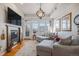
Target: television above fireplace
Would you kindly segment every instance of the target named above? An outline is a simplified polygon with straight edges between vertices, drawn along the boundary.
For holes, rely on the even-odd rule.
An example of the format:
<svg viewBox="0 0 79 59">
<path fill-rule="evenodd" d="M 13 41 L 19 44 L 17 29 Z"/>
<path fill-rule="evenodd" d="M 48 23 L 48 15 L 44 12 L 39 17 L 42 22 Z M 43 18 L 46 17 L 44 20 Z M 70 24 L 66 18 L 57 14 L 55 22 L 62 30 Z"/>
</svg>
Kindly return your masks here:
<svg viewBox="0 0 79 59">
<path fill-rule="evenodd" d="M 6 22 L 10 24 L 18 25 L 21 26 L 21 16 L 14 11 L 10 8 L 8 7 L 7 17 L 7 21 Z"/>
</svg>

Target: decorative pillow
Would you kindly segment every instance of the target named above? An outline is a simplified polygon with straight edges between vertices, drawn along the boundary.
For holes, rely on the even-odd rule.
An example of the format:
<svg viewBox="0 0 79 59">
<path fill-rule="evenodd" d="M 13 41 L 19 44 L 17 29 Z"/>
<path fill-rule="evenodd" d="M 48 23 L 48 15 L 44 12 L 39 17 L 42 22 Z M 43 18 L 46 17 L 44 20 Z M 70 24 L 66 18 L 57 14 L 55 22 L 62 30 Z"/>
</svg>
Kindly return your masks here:
<svg viewBox="0 0 79 59">
<path fill-rule="evenodd" d="M 71 39 L 72 37 L 71 36 L 65 39 L 62 39 L 60 43 L 60 44 L 65 45 L 71 45 L 72 41 Z"/>
<path fill-rule="evenodd" d="M 61 38 L 56 38 L 56 41 L 59 41 L 60 39 Z"/>
</svg>

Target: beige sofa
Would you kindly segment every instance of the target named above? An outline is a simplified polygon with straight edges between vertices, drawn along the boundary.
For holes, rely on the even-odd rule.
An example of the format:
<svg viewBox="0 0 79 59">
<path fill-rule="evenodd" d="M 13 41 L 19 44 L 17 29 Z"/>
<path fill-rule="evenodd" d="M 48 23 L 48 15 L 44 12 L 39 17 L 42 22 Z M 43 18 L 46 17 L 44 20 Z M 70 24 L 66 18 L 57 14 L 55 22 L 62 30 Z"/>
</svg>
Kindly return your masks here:
<svg viewBox="0 0 79 59">
<path fill-rule="evenodd" d="M 58 45 L 53 45 L 52 54 L 54 56 L 79 56 L 79 39 L 78 38 L 76 39 L 71 40 L 70 38 L 66 38 L 68 39 L 64 40 L 63 44 L 62 42 Z"/>
<path fill-rule="evenodd" d="M 47 43 L 45 44 L 45 42 L 42 42 L 42 44 L 40 43 L 41 45 L 37 45 L 37 55 L 39 55 L 39 56 L 51 56 L 52 55 L 52 56 L 79 56 L 79 39 L 76 40 L 73 40 L 69 43 L 69 42 L 67 42 L 67 40 L 65 41 L 65 44 L 56 44 L 52 42 L 48 43 L 49 46 L 46 46 Z M 69 41 L 69 38 L 68 41 Z M 67 42 L 67 43 L 66 42 Z M 42 44 L 43 44 L 43 45 Z M 45 46 L 44 45 L 45 45 Z"/>
<path fill-rule="evenodd" d="M 70 45 L 72 46 L 64 45 L 54 45 L 52 51 L 52 56 L 79 56 L 79 46 L 74 46 Z"/>
</svg>

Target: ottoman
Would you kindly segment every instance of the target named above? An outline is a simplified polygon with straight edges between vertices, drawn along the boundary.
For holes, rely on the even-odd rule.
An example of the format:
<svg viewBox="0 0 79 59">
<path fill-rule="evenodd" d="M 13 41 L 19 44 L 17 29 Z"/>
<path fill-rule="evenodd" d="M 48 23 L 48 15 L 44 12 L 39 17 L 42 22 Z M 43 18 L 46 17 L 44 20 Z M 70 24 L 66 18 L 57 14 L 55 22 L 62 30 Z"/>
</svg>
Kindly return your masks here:
<svg viewBox="0 0 79 59">
<path fill-rule="evenodd" d="M 52 54 L 53 42 L 54 44 L 53 40 L 43 40 L 41 43 L 37 44 L 36 48 L 37 52 L 37 55 L 40 56 L 51 56 Z"/>
</svg>

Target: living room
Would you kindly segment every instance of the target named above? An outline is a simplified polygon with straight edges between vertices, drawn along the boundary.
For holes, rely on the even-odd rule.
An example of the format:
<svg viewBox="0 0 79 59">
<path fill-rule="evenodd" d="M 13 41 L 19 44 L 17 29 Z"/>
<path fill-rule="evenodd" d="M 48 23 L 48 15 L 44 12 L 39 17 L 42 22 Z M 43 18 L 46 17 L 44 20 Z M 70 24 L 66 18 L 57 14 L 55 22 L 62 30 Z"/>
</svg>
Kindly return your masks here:
<svg viewBox="0 0 79 59">
<path fill-rule="evenodd" d="M 79 35 L 78 19 L 79 13 L 79 3 L 0 3 L 0 20 L 1 18 L 0 25 L 0 55 L 9 56 L 14 56 L 12 55 L 17 56 L 78 56 L 79 54 L 79 50 L 78 52 L 79 46 L 78 47 L 79 43 L 79 39 L 78 41 Z M 17 50 L 16 51 L 16 52 L 13 51 Z M 22 45 L 24 46 L 21 46 Z M 17 48 L 18 47 L 20 48 Z"/>
</svg>

